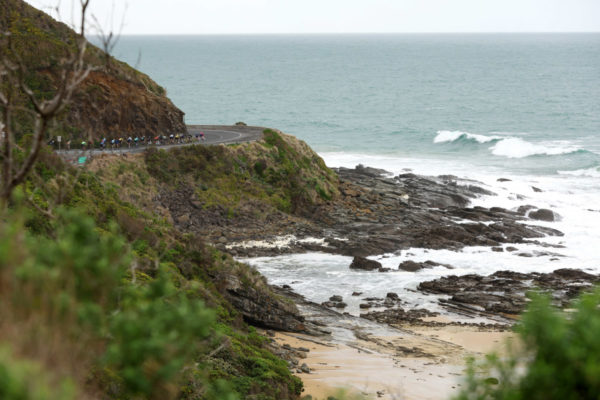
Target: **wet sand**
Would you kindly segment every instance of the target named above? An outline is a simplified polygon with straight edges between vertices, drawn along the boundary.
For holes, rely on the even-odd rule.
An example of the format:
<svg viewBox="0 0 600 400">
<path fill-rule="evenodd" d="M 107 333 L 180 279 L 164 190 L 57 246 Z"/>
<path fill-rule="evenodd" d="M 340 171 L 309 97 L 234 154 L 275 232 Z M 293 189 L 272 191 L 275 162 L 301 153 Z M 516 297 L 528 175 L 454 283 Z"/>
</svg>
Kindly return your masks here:
<svg viewBox="0 0 600 400">
<path fill-rule="evenodd" d="M 319 337 L 320 344 L 314 342 L 314 338 L 282 333 L 276 335 L 275 340 L 280 344 L 288 344 L 293 347 L 303 347 L 308 348 L 307 358 L 299 362 L 307 364 L 311 370 L 310 374 L 296 373 L 304 382 L 305 390 L 302 395 L 310 394 L 314 399 L 325 399 L 343 389 L 349 394 L 361 395 L 369 398 L 390 399 L 427 400 L 447 399 L 459 390 L 467 356 L 481 354 L 497 350 L 502 352 L 504 342 L 513 333 L 484 330 L 478 327 L 449 325 L 441 327 L 403 327 L 406 335 L 395 337 L 372 337 L 358 339 L 353 343 L 333 343 Z"/>
</svg>

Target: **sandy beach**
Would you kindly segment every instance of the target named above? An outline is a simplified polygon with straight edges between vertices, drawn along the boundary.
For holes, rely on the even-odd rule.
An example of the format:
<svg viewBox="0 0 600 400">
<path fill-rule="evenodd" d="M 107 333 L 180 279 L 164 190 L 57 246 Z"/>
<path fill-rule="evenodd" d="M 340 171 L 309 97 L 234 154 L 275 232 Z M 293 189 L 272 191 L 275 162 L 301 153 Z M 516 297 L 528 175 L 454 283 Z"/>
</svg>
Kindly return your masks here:
<svg viewBox="0 0 600 400">
<path fill-rule="evenodd" d="M 439 327 L 403 327 L 403 336 L 391 337 L 372 337 L 358 339 L 353 343 L 334 343 L 325 338 L 316 338 L 295 334 L 277 333 L 274 340 L 281 345 L 287 344 L 293 348 L 303 347 L 310 350 L 300 363 L 306 363 L 311 373 L 295 373 L 303 380 L 305 388 L 303 395 L 310 395 L 314 399 L 326 399 L 343 391 L 348 395 L 368 398 L 422 400 L 447 399 L 459 390 L 461 385 L 461 377 L 464 372 L 466 357 L 494 351 L 503 351 L 505 341 L 514 334 L 510 332 L 500 332 L 473 326 L 448 325 Z"/>
</svg>

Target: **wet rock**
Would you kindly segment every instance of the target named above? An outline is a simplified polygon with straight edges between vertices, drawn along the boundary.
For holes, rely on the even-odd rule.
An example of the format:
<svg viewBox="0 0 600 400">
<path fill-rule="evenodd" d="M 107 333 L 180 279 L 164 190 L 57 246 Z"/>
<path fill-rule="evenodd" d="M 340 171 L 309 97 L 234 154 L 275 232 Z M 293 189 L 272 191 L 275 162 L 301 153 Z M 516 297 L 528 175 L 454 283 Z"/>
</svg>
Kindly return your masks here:
<svg viewBox="0 0 600 400">
<path fill-rule="evenodd" d="M 424 268 L 423 263 L 419 263 L 412 261 L 408 260 L 403 262 L 398 266 L 398 269 L 405 271 L 411 272 L 415 272 L 420 270 Z"/>
<path fill-rule="evenodd" d="M 386 294 L 386 298 L 396 301 L 399 301 L 400 299 L 397 293 L 391 292 L 390 292 Z"/>
<path fill-rule="evenodd" d="M 422 319 L 428 317 L 438 316 L 439 313 L 429 311 L 425 309 L 414 309 L 408 310 L 398 307 L 399 308 L 388 309 L 381 311 L 371 311 L 367 313 L 360 314 L 360 317 L 363 318 L 380 323 L 391 324 L 416 323 L 422 323 Z"/>
<path fill-rule="evenodd" d="M 531 186 L 532 190 L 535 192 L 543 192 L 543 190 L 534 186 Z"/>
<path fill-rule="evenodd" d="M 449 300 L 440 300 L 441 304 L 452 310 L 460 309 L 462 313 L 475 314 L 486 313 L 503 316 L 510 316 L 522 312 L 528 302 L 526 292 L 536 287 L 551 294 L 554 302 L 561 307 L 567 306 L 570 300 L 583 290 L 592 288 L 593 284 L 600 281 L 600 276 L 590 274 L 580 270 L 572 269 L 559 269 L 551 273 L 521 273 L 510 271 L 500 271 L 488 276 L 482 276 L 471 274 L 460 276 L 449 276 L 430 281 L 420 283 L 417 289 L 429 293 L 443 294 L 452 296 Z"/>
<path fill-rule="evenodd" d="M 497 181 L 500 182 L 510 182 L 511 180 L 512 179 L 504 178 L 498 178 Z"/>
<path fill-rule="evenodd" d="M 353 260 L 350 266 L 350 269 L 354 269 L 365 270 L 369 271 L 376 270 L 382 267 L 381 263 L 378 262 L 374 260 L 370 260 L 365 258 L 356 256 Z"/>
<path fill-rule="evenodd" d="M 525 216 L 528 212 L 537 208 L 538 207 L 536 207 L 532 205 L 524 205 L 518 207 L 517 212 L 518 213 L 521 215 Z"/>
<path fill-rule="evenodd" d="M 378 177 L 391 174 L 390 173 L 390 172 L 383 169 L 379 169 L 366 166 L 365 167 L 363 164 L 359 164 L 355 167 L 355 171 L 360 174 L 364 175 L 368 177 Z"/>
<path fill-rule="evenodd" d="M 585 281 L 594 282 L 598 280 L 598 276 L 590 274 L 578 269 L 572 269 L 565 268 L 561 269 L 558 269 L 553 272 L 553 274 L 559 277 L 569 280 L 577 281 L 577 280 L 581 281 Z"/>
<path fill-rule="evenodd" d="M 355 291 L 352 293 L 352 296 L 359 296 L 363 294 L 363 292 L 359 292 Z"/>
<path fill-rule="evenodd" d="M 342 309 L 346 307 L 347 307 L 347 303 L 346 303 L 342 301 L 337 302 L 335 301 L 327 301 L 320 304 L 326 307 Z"/>
<path fill-rule="evenodd" d="M 475 185 L 470 185 L 466 186 L 466 189 L 473 193 L 474 193 L 482 195 L 493 195 L 494 193 L 492 192 Z"/>
<path fill-rule="evenodd" d="M 359 303 L 359 308 L 362 309 L 367 309 L 372 307 L 372 305 L 368 303 L 361 303 L 360 305 Z"/>
<path fill-rule="evenodd" d="M 511 252 L 518 251 L 518 248 L 511 246 L 509 246 L 504 249 L 508 252 Z"/>
<path fill-rule="evenodd" d="M 311 371 L 307 364 L 305 363 L 303 363 L 300 367 L 300 371 L 303 373 L 307 373 L 307 374 L 311 372 Z"/>
<path fill-rule="evenodd" d="M 334 295 L 330 297 L 329 300 L 333 302 L 341 302 L 343 300 L 342 296 L 338 295 Z"/>
<path fill-rule="evenodd" d="M 430 268 L 438 266 L 444 266 L 447 268 L 452 269 L 451 265 L 441 264 L 428 260 L 424 262 L 416 262 L 408 260 L 401 263 L 397 269 L 410 272 L 415 272 L 425 268 Z"/>
<path fill-rule="evenodd" d="M 552 222 L 556 220 L 557 219 L 557 215 L 551 210 L 547 209 L 537 209 L 539 210 L 529 212 L 528 217 L 533 219 Z"/>
<path fill-rule="evenodd" d="M 501 247 L 493 247 L 490 249 L 494 252 L 502 252 L 505 250 Z"/>
</svg>

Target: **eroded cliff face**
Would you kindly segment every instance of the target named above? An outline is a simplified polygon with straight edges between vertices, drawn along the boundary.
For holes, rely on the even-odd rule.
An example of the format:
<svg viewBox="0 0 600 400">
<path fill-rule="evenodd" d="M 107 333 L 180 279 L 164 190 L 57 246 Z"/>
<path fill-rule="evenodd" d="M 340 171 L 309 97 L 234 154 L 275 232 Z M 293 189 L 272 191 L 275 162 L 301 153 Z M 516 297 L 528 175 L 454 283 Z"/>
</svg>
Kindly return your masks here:
<svg viewBox="0 0 600 400">
<path fill-rule="evenodd" d="M 120 137 L 132 135 L 154 135 L 186 132 L 182 113 L 166 96 L 166 91 L 148 76 L 124 63 L 107 56 L 102 50 L 89 44 L 85 56 L 86 64 L 93 67 L 93 71 L 79 87 L 71 103 L 52 125 L 47 136 L 63 136 L 64 140 L 85 138 Z M 61 71 L 61 61 L 73 50 L 77 34 L 66 25 L 56 21 L 43 12 L 32 7 L 21 0 L 0 0 L 0 32 L 9 32 L 13 48 L 26 67 L 25 82 L 34 92 L 37 98 L 48 98 L 55 94 Z M 15 115 L 15 131 L 21 135 L 29 133 L 33 126 L 33 118 L 25 111 Z M 26 109 L 32 107 L 24 97 L 18 99 L 18 104 Z M 13 58 L 6 40 L 0 44 L 7 55 Z"/>
<path fill-rule="evenodd" d="M 94 138 L 109 137 L 122 137 L 132 135 L 154 136 L 160 134 L 175 134 L 187 131 L 183 120 L 184 113 L 172 104 L 168 98 L 152 92 L 140 82 L 124 79 L 105 71 L 95 71 L 84 81 L 69 110 L 65 117 L 68 124 L 77 127 L 84 132 L 90 132 Z"/>
</svg>

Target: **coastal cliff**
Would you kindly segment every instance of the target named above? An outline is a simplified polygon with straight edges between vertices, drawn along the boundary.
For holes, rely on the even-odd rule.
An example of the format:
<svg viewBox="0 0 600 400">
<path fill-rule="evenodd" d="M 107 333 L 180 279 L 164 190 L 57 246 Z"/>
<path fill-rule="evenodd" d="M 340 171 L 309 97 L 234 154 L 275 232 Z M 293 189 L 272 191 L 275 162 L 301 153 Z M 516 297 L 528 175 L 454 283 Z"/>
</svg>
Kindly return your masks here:
<svg viewBox="0 0 600 400">
<path fill-rule="evenodd" d="M 84 62 L 94 69 L 76 92 L 70 105 L 56 121 L 49 133 L 49 137 L 63 136 L 64 140 L 97 139 L 104 137 L 125 137 L 131 135 L 154 135 L 186 132 L 182 112 L 169 100 L 164 89 L 145 74 L 110 56 L 106 56 L 102 50 L 88 43 Z M 35 93 L 38 98 L 47 98 L 55 92 L 60 73 L 60 60 L 68 55 L 68 50 L 73 48 L 77 34 L 67 26 L 21 0 L 1 0 L 0 5 L 0 31 L 9 32 L 14 49 L 27 67 L 26 83 Z M 26 113 L 19 113 L 16 119 L 18 133 L 25 134 L 31 130 L 32 122 Z"/>
<path fill-rule="evenodd" d="M 107 161 L 103 168 L 78 169 L 66 163 L 48 148 L 43 148 L 28 179 L 15 192 L 9 208 L 2 214 L 0 264 L 0 368 L 7 378 L 0 384 L 0 397 L 9 399 L 16 390 L 28 399 L 64 398 L 233 399 L 239 398 L 298 399 L 302 389 L 301 379 L 295 378 L 271 341 L 258 333 L 254 327 L 302 332 L 316 329 L 303 319 L 293 302 L 273 291 L 259 273 L 206 243 L 204 237 L 179 229 L 155 207 L 146 203 L 149 194 L 159 193 L 159 176 L 144 165 L 144 157 L 135 159 L 142 167 L 124 171 L 120 156 Z M 144 74 L 112 58 L 107 58 L 100 49 L 90 45 L 84 61 L 94 67 L 64 112 L 54 120 L 47 137 L 62 136 L 63 141 L 107 137 L 177 133 L 186 131 L 182 112 L 171 103 L 163 89 Z M 49 98 L 56 89 L 61 60 L 73 46 L 76 33 L 20 0 L 1 0 L 0 5 L 0 31 L 9 32 L 14 47 L 0 49 L 17 53 L 26 67 L 25 82 L 38 99 Z M 33 123 L 24 98 L 16 98 L 13 120 L 16 140 L 26 141 Z M 295 180 L 286 181 L 291 185 L 273 198 L 290 204 Z M 182 166 L 204 161 L 198 149 L 180 160 Z M 224 161 L 217 157 L 204 166 L 206 175 Z M 180 170 L 165 170 L 168 181 Z M 222 163 L 225 173 L 232 165 Z M 291 174 L 295 163 L 285 168 Z M 274 157 L 264 165 L 277 163 Z"/>
</svg>

